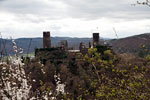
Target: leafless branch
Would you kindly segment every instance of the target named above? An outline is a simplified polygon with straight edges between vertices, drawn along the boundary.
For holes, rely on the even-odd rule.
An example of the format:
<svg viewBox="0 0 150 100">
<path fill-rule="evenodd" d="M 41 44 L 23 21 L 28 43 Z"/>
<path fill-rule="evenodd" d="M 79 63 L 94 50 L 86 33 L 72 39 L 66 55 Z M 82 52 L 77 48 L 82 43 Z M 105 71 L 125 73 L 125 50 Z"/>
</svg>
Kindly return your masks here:
<svg viewBox="0 0 150 100">
<path fill-rule="evenodd" d="M 137 0 L 137 4 L 149 6 L 150 8 L 150 1 L 148 0 L 146 0 L 142 2 L 138 1 Z"/>
<path fill-rule="evenodd" d="M 101 80 L 97 69 L 95 65 L 93 63 L 92 66 L 94 67 L 98 80 L 100 84 L 101 82 Z"/>
</svg>

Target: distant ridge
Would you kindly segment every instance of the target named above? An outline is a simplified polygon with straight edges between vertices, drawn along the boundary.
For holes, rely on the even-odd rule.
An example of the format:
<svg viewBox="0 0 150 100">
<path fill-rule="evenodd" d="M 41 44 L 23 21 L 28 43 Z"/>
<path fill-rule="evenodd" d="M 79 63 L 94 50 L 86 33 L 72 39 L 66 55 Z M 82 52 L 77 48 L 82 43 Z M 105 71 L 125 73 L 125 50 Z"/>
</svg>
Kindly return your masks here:
<svg viewBox="0 0 150 100">
<path fill-rule="evenodd" d="M 28 53 L 27 52 L 29 45 L 30 40 L 32 39 L 31 46 L 29 50 L 29 53 L 33 53 L 35 48 L 42 48 L 43 44 L 43 38 L 39 37 L 35 38 L 21 38 L 15 39 L 15 41 L 17 45 L 19 48 L 23 48 L 24 52 L 24 53 Z M 54 45 L 54 47 L 59 45 L 59 42 L 62 40 L 67 40 L 68 42 L 69 47 L 73 47 L 74 49 L 78 49 L 79 47 L 80 42 L 82 42 L 86 44 L 87 46 L 88 44 L 88 43 L 92 41 L 92 38 L 85 38 L 69 37 L 51 37 L 51 43 L 53 47 Z M 6 44 L 7 52 L 10 54 L 14 54 L 11 41 L 10 39 L 3 39 L 4 42 L 5 40 Z M 0 39 L 0 51 L 1 51 L 3 47 L 2 45 L 2 39 Z M 106 38 L 102 38 L 102 40 L 104 39 Z"/>
<path fill-rule="evenodd" d="M 149 48 L 150 48 L 150 33 L 143 33 L 145 34 L 136 35 L 124 38 L 111 40 L 110 42 L 109 42 L 115 51 L 119 53 L 133 53 L 137 55 L 142 48 L 141 46 L 144 45 Z"/>
<path fill-rule="evenodd" d="M 144 46 L 150 47 L 150 33 L 143 33 L 145 34 L 136 35 L 124 38 L 119 39 L 115 39 L 101 38 L 101 42 L 103 42 L 103 40 L 107 40 L 110 42 L 108 42 L 112 47 L 114 50 L 115 51 L 119 53 L 128 53 L 126 52 L 131 53 L 138 54 L 140 49 L 141 49 L 141 45 L 146 45 Z M 79 45 L 81 41 L 82 42 L 86 44 L 84 45 L 88 45 L 88 43 L 92 41 L 92 38 L 85 38 L 69 37 L 51 37 L 51 40 L 52 46 L 58 46 L 60 41 L 63 40 L 67 40 L 68 42 L 69 47 L 73 47 L 75 49 L 79 49 Z M 18 47 L 20 48 L 20 47 L 24 49 L 24 53 L 27 53 L 27 51 L 29 44 L 31 38 L 17 38 L 19 39 L 15 39 L 15 41 Z M 36 37 L 38 38 L 32 38 L 32 41 L 31 46 L 29 50 L 29 53 L 33 53 L 35 48 L 42 48 L 43 43 L 43 39 L 40 37 Z M 6 45 L 7 51 L 9 54 L 14 54 L 11 41 L 12 40 L 6 39 L 3 40 L 6 41 Z M 0 51 L 1 51 L 3 47 L 2 46 L 2 39 L 0 39 Z"/>
</svg>

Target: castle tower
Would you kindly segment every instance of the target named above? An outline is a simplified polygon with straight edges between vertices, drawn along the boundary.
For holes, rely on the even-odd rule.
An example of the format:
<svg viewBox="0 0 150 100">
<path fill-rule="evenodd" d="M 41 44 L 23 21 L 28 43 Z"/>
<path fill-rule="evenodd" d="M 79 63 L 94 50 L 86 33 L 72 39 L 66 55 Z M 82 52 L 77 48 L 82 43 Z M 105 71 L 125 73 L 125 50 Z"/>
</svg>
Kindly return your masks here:
<svg viewBox="0 0 150 100">
<path fill-rule="evenodd" d="M 67 50 L 68 50 L 68 44 L 67 40 L 61 40 L 60 45 L 62 48 L 62 49 Z"/>
<path fill-rule="evenodd" d="M 51 46 L 50 33 L 51 32 L 43 32 L 43 48 L 50 48 Z"/>
<path fill-rule="evenodd" d="M 91 42 L 89 42 L 89 48 L 91 48 Z"/>
<path fill-rule="evenodd" d="M 97 47 L 95 46 L 99 45 L 99 33 L 93 33 L 93 47 Z"/>
<path fill-rule="evenodd" d="M 79 49 L 81 53 L 83 50 L 83 43 L 81 42 L 79 46 Z"/>
</svg>

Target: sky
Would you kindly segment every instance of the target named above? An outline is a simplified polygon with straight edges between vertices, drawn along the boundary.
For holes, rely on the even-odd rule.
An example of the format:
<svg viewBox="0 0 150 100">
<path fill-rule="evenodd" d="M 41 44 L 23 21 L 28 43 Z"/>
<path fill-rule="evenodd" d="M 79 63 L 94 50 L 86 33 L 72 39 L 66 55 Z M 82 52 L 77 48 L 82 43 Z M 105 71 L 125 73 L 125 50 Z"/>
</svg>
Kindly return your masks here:
<svg viewBox="0 0 150 100">
<path fill-rule="evenodd" d="M 92 33 L 99 32 L 101 37 L 112 38 L 116 38 L 115 32 L 114 32 L 113 28 L 115 29 L 118 36 L 120 38 L 126 37 L 143 33 L 150 33 L 150 7 L 141 5 L 134 6 L 133 4 L 136 4 L 136 0 L 0 0 L 0 32 L 4 38 L 8 38 L 12 37 L 12 38 L 35 37 L 42 37 L 44 31 L 51 31 L 51 36 L 66 37 L 92 37 Z"/>
</svg>

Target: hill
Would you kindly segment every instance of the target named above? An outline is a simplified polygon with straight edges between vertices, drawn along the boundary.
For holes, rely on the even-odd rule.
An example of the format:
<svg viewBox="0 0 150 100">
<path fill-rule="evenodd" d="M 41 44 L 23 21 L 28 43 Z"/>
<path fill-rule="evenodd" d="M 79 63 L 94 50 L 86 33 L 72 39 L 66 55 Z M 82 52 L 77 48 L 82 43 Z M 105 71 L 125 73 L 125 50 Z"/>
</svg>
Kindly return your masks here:
<svg viewBox="0 0 150 100">
<path fill-rule="evenodd" d="M 143 50 L 143 46 L 145 47 L 144 49 L 148 51 L 149 49 L 150 51 L 150 33 L 146 33 L 144 34 L 136 35 L 129 37 L 118 39 L 109 39 L 109 45 L 111 45 L 115 52 L 120 53 L 132 53 L 136 55 L 137 55 Z M 92 38 L 81 38 L 73 37 L 75 38 L 65 37 L 51 37 L 51 43 L 53 47 L 58 46 L 61 40 L 67 40 L 68 42 L 69 47 L 73 47 L 75 49 L 79 49 L 79 45 L 81 41 L 82 42 L 86 44 L 84 45 L 88 45 L 88 43 L 92 41 Z M 15 39 L 15 41 L 17 45 L 19 48 L 23 48 L 25 54 L 27 53 L 29 46 L 29 45 L 31 38 L 18 38 L 20 39 Z M 14 54 L 13 49 L 12 43 L 10 39 L 0 39 L 0 51 L 5 51 L 3 45 L 1 44 L 6 44 L 6 49 L 9 54 Z M 42 48 L 43 43 L 43 39 L 41 38 L 32 38 L 31 45 L 29 51 L 29 53 L 33 53 L 35 48 Z M 101 38 L 101 42 L 102 44 L 105 39 L 106 41 L 106 38 Z"/>
<path fill-rule="evenodd" d="M 37 48 L 42 48 L 43 44 L 43 40 L 42 38 L 17 38 L 19 39 L 15 39 L 15 41 L 17 45 L 18 48 L 23 48 L 25 54 L 27 53 L 29 47 L 29 51 L 29 53 L 33 53 L 36 47 Z M 58 46 L 61 40 L 67 40 L 68 42 L 69 47 L 73 47 L 75 49 L 79 49 L 79 45 L 81 41 L 82 42 L 86 44 L 84 45 L 88 45 L 88 43 L 92 41 L 92 38 L 78 38 L 74 37 L 76 38 L 64 37 L 51 37 L 51 44 L 53 47 Z M 10 39 L 0 39 L 0 51 L 3 51 L 4 53 L 5 50 L 3 46 L 3 44 L 7 44 L 5 46 L 6 49 L 9 54 L 14 54 L 12 43 Z M 30 49 L 29 46 L 30 42 L 31 41 L 31 44 Z M 103 37 L 102 40 L 104 39 Z M 32 42 L 31 40 L 32 39 Z"/>
<path fill-rule="evenodd" d="M 129 37 L 118 39 L 114 39 L 109 42 L 112 47 L 116 52 L 121 53 L 133 53 L 137 55 L 142 51 L 144 50 L 146 51 L 150 50 L 150 33 L 144 33 L 146 34 L 142 34 Z"/>
</svg>

